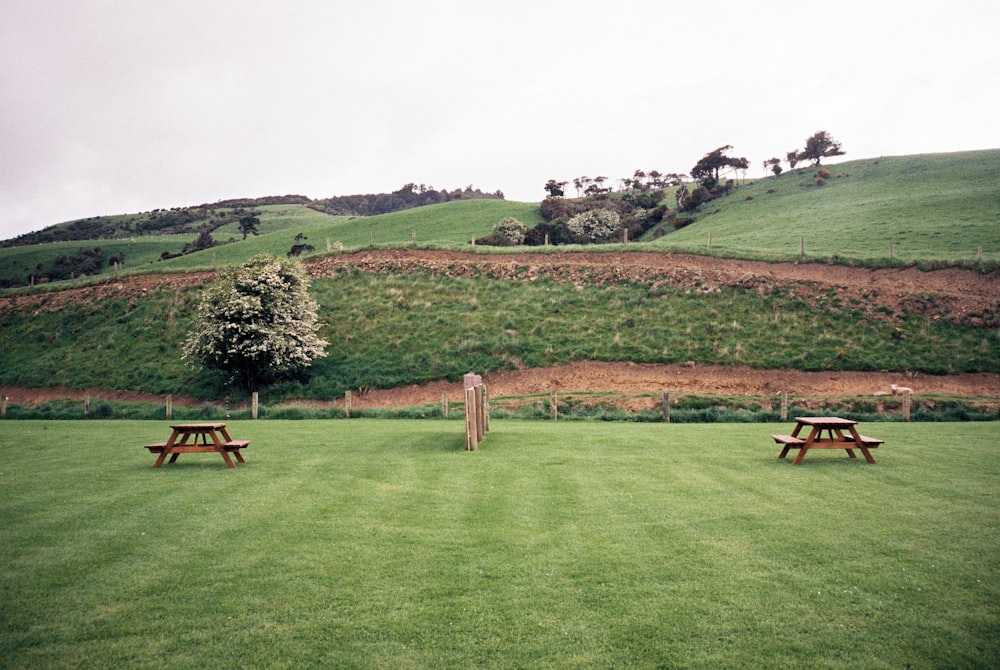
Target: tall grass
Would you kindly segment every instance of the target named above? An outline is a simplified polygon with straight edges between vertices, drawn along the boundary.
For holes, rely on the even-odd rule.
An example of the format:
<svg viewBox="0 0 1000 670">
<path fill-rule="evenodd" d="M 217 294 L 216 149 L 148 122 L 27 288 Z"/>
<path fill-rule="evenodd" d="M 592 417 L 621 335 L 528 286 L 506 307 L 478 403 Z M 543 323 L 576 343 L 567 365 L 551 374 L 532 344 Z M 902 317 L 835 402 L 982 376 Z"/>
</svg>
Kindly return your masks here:
<svg viewBox="0 0 1000 670">
<path fill-rule="evenodd" d="M 167 425 L 147 422 L 13 422 L 0 425 L 0 659 L 5 667 L 442 667 L 602 667 L 987 668 L 1000 664 L 1000 513 L 995 492 L 999 471 L 994 424 L 880 424 L 867 432 L 886 440 L 873 466 L 833 451 L 810 454 L 800 467 L 778 459 L 769 435 L 788 426 L 624 425 L 497 421 L 478 452 L 466 454 L 461 427 L 453 421 L 234 422 L 232 435 L 253 440 L 244 465 L 230 471 L 215 454 L 191 454 L 157 471 L 142 444 L 166 437 Z"/>
</svg>

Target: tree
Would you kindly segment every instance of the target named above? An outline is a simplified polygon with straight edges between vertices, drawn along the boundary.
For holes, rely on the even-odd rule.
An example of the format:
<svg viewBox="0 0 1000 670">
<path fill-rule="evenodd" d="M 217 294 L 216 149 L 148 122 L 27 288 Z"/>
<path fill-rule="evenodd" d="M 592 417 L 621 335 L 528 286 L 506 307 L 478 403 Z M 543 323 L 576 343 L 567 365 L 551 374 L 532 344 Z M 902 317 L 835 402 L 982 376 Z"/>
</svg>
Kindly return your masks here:
<svg viewBox="0 0 1000 670">
<path fill-rule="evenodd" d="M 239 228 L 245 241 L 248 235 L 249 234 L 258 235 L 258 230 L 257 228 L 260 222 L 259 218 L 255 215 L 249 214 L 239 218 Z"/>
<path fill-rule="evenodd" d="M 819 131 L 806 140 L 806 145 L 804 150 L 798 154 L 798 158 L 803 161 L 809 160 L 813 161 L 813 166 L 819 166 L 821 162 L 822 158 L 844 155 L 844 152 L 840 143 L 834 140 L 827 131 Z"/>
<path fill-rule="evenodd" d="M 565 194 L 565 188 L 569 182 L 563 181 L 559 182 L 554 179 L 550 179 L 544 186 L 544 190 L 548 193 L 550 197 L 563 197 Z"/>
<path fill-rule="evenodd" d="M 781 172 L 783 171 L 780 165 L 781 161 L 778 157 L 774 157 L 764 161 L 763 164 L 764 169 L 766 170 L 770 169 L 774 176 L 780 176 Z"/>
<path fill-rule="evenodd" d="M 505 217 L 500 220 L 493 229 L 492 236 L 497 244 L 504 246 L 517 246 L 523 244 L 528 230 L 527 226 L 519 220 L 513 217 Z"/>
<path fill-rule="evenodd" d="M 723 169 L 728 168 L 746 170 L 749 166 L 749 161 L 744 157 L 731 157 L 724 154 L 734 148 L 730 145 L 726 145 L 706 154 L 691 170 L 691 177 L 707 188 L 712 189 L 718 184 Z"/>
<path fill-rule="evenodd" d="M 621 219 L 617 212 L 605 209 L 593 209 L 574 216 L 565 224 L 578 243 L 597 243 L 609 241 L 615 237 L 621 228 Z"/>
<path fill-rule="evenodd" d="M 325 356 L 326 341 L 318 337 L 317 304 L 308 293 L 308 279 L 305 269 L 298 260 L 281 259 L 268 254 L 258 254 L 242 265 L 223 269 L 217 281 L 204 290 L 198 309 L 197 324 L 184 344 L 184 357 L 205 368 L 220 370 L 228 375 L 231 384 L 254 392 L 263 385 L 298 374 L 316 358 Z"/>
<path fill-rule="evenodd" d="M 192 250 L 197 251 L 207 249 L 214 246 L 215 242 L 211 234 L 211 229 L 206 225 L 202 225 L 198 236 L 192 244 Z"/>
</svg>

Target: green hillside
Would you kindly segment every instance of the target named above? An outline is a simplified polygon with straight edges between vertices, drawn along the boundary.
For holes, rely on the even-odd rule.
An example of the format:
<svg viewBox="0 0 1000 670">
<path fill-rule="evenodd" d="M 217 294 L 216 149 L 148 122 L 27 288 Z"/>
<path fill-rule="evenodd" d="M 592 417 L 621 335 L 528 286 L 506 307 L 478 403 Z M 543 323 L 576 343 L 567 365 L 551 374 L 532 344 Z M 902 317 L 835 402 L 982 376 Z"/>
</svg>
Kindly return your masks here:
<svg viewBox="0 0 1000 670">
<path fill-rule="evenodd" d="M 694 222 L 676 231 L 666 222 L 629 247 L 775 260 L 798 260 L 804 248 L 806 259 L 846 261 L 872 265 L 893 261 L 945 264 L 1000 263 L 1000 150 L 856 160 L 827 167 L 832 175 L 817 185 L 817 168 L 807 168 L 742 184 L 734 193 L 708 203 L 690 217 Z M 0 286 L 25 285 L 30 277 L 81 251 L 102 250 L 101 271 L 110 273 L 116 266 L 127 273 L 184 271 L 240 262 L 261 251 L 285 256 L 298 244 L 303 256 L 326 253 L 332 249 L 412 245 L 468 249 L 470 239 L 487 235 L 499 220 L 510 215 L 532 227 L 542 221 L 538 204 L 491 200 L 458 200 L 375 216 L 331 216 L 303 204 L 289 203 L 253 207 L 260 219 L 259 234 L 243 239 L 236 219 L 247 210 L 238 207 L 155 212 L 121 217 L 95 217 L 116 237 L 0 248 Z M 191 227 L 192 210 L 214 222 L 212 236 L 217 246 L 188 254 L 197 236 Z M 185 234 L 139 234 L 122 237 L 122 227 L 138 231 L 166 231 L 184 228 Z M 95 219 L 61 224 L 54 228 L 94 227 Z"/>
<path fill-rule="evenodd" d="M 301 256 L 326 253 L 328 248 L 405 245 L 415 242 L 422 246 L 466 247 L 471 239 L 488 234 L 499 220 L 505 217 L 515 217 L 530 226 L 541 221 L 537 204 L 494 200 L 465 200 L 433 205 L 370 217 L 332 216 L 299 204 L 269 205 L 254 208 L 260 219 L 257 235 L 250 235 L 244 241 L 235 220 L 216 229 L 211 234 L 218 247 L 181 255 L 186 246 L 195 242 L 196 234 L 172 235 L 148 235 L 123 238 L 57 242 L 0 248 L 0 279 L 11 278 L 23 285 L 41 267 L 50 267 L 58 258 L 99 247 L 103 253 L 102 271 L 108 273 L 114 270 L 111 259 L 119 255 L 125 257 L 121 268 L 126 273 L 171 272 L 213 268 L 217 265 L 241 263 L 260 251 L 284 256 L 297 244 L 312 245 Z M 161 260 L 164 254 L 178 257 Z"/>
<path fill-rule="evenodd" d="M 470 369 L 483 372 L 591 359 L 656 363 L 697 362 L 758 367 L 816 370 L 897 370 L 935 374 L 1000 370 L 1000 330 L 957 325 L 927 316 L 900 313 L 893 318 L 866 318 L 856 306 L 831 298 L 820 313 L 795 295 L 759 295 L 752 291 L 729 289 L 708 293 L 624 283 L 582 286 L 557 282 L 445 277 L 439 275 L 356 272 L 312 282 L 329 355 L 317 361 L 307 382 L 271 389 L 270 394 L 323 399 L 340 398 L 345 390 L 369 387 L 389 388 L 440 379 L 457 380 Z M 207 399 L 229 395 L 218 375 L 189 368 L 181 358 L 181 344 L 192 327 L 198 289 L 155 291 L 140 301 L 128 296 L 72 303 L 55 312 L 0 304 L 0 386 L 136 389 L 158 394 L 193 393 Z"/>
<path fill-rule="evenodd" d="M 709 203 L 697 214 L 695 223 L 652 242 L 650 247 L 700 253 L 707 251 L 709 234 L 713 252 L 729 256 L 786 259 L 798 257 L 803 239 L 807 257 L 835 257 L 872 261 L 889 258 L 891 248 L 896 260 L 975 261 L 981 244 L 984 260 L 1000 261 L 1000 150 L 896 157 L 850 161 L 827 167 L 832 176 L 818 187 L 815 167 L 747 183 L 730 196 Z"/>
</svg>

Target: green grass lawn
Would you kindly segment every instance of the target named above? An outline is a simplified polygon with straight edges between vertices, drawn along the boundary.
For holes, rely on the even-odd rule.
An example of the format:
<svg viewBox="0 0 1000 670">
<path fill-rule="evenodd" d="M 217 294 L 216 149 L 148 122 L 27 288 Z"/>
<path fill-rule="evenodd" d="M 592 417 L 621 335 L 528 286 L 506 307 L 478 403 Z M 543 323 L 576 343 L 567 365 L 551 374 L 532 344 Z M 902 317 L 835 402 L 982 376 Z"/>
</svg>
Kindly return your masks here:
<svg viewBox="0 0 1000 670">
<path fill-rule="evenodd" d="M 1000 666 L 1000 515 L 996 423 L 878 424 L 862 431 L 887 440 L 871 466 L 833 450 L 811 453 L 800 467 L 779 459 L 769 433 L 787 431 L 790 425 L 695 425 L 495 421 L 479 452 L 464 452 L 461 421 L 231 421 L 232 436 L 253 440 L 244 465 L 230 471 L 216 454 L 187 455 L 157 471 L 141 445 L 168 437 L 165 421 L 6 421 L 0 425 L 0 664 L 12 668 L 86 667 L 405 667 L 980 668 Z"/>
</svg>

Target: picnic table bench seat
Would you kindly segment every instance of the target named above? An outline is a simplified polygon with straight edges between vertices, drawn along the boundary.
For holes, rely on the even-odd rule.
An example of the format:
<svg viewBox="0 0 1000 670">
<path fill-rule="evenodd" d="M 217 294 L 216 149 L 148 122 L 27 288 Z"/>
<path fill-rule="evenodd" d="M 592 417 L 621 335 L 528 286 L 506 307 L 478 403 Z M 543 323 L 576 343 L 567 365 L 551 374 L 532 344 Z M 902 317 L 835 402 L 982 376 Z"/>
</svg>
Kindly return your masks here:
<svg viewBox="0 0 1000 670">
<path fill-rule="evenodd" d="M 801 446 L 805 444 L 805 440 L 800 438 L 794 437 L 790 435 L 776 434 L 771 436 L 775 441 L 777 443 L 792 446 Z"/>
<path fill-rule="evenodd" d="M 223 444 L 223 448 L 229 451 L 237 450 L 248 447 L 250 440 L 231 440 Z"/>
<path fill-rule="evenodd" d="M 146 444 L 144 448 L 148 449 L 151 453 L 161 453 L 166 447 L 166 442 L 161 442 L 157 443 L 147 445 Z"/>
<path fill-rule="evenodd" d="M 867 447 L 872 448 L 876 448 L 880 445 L 884 443 L 884 440 L 863 435 L 859 435 L 860 441 Z"/>
</svg>

